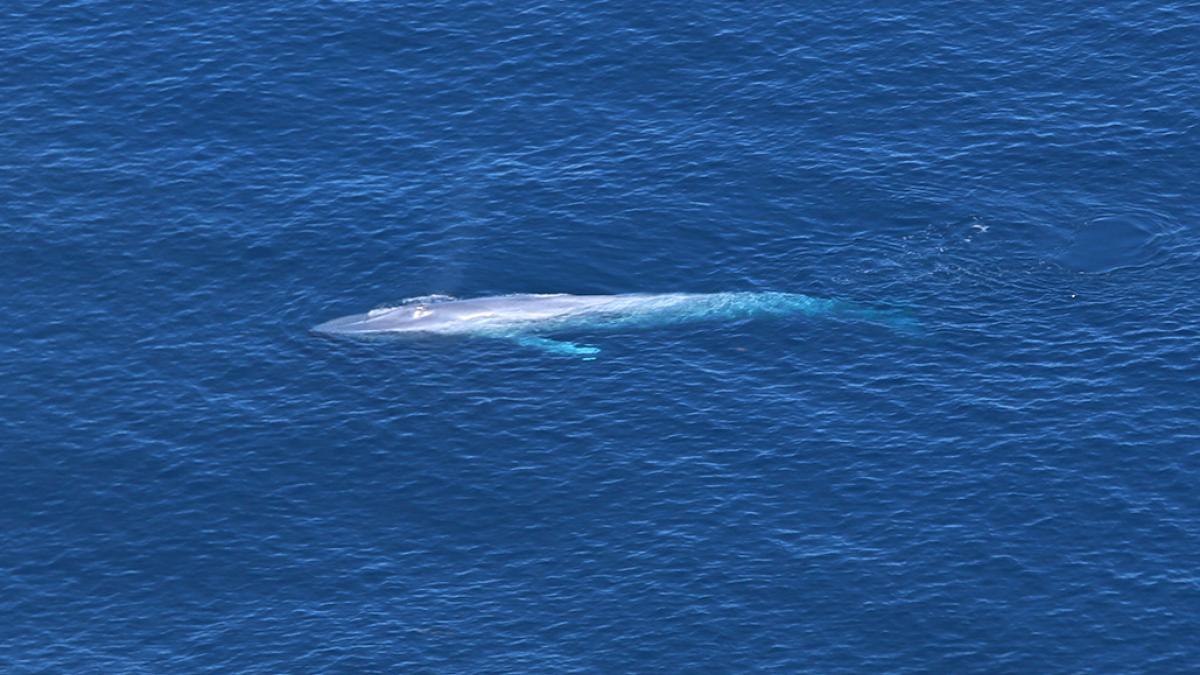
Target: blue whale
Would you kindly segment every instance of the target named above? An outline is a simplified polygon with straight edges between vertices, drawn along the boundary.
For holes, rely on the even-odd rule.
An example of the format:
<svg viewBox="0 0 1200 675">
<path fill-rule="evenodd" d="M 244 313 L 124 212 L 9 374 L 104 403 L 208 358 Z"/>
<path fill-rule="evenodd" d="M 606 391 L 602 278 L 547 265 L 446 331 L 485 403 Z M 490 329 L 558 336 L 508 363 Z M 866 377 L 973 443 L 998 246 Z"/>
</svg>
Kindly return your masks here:
<svg viewBox="0 0 1200 675">
<path fill-rule="evenodd" d="M 554 353 L 590 357 L 600 349 L 546 336 L 575 331 L 611 330 L 710 321 L 729 321 L 760 317 L 831 314 L 895 324 L 904 323 L 903 317 L 892 311 L 863 308 L 846 302 L 793 293 L 773 292 L 728 292 L 707 294 L 687 293 L 599 295 L 522 294 L 464 299 L 435 296 L 413 299 L 393 307 L 385 307 L 328 321 L 313 328 L 316 332 L 338 336 L 369 337 L 413 335 L 463 335 L 510 339 L 522 345 Z"/>
</svg>

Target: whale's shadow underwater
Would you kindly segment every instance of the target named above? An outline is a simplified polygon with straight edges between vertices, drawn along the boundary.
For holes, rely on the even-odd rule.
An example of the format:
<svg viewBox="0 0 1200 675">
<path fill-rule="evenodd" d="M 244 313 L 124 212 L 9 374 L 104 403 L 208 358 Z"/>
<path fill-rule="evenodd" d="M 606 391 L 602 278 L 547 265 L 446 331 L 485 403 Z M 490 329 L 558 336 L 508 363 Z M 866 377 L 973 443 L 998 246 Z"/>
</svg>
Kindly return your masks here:
<svg viewBox="0 0 1200 675">
<path fill-rule="evenodd" d="M 731 292 L 706 294 L 686 293 L 604 295 L 522 294 L 464 299 L 436 296 L 414 298 L 394 307 L 385 307 L 328 321 L 313 328 L 316 333 L 358 338 L 436 335 L 457 335 L 507 339 L 518 344 L 556 354 L 593 358 L 601 349 L 547 336 L 576 331 L 616 330 L 710 321 L 717 322 L 797 315 L 827 315 L 881 323 L 897 329 L 915 329 L 915 320 L 899 311 L 869 308 L 843 301 L 782 292 Z"/>
</svg>

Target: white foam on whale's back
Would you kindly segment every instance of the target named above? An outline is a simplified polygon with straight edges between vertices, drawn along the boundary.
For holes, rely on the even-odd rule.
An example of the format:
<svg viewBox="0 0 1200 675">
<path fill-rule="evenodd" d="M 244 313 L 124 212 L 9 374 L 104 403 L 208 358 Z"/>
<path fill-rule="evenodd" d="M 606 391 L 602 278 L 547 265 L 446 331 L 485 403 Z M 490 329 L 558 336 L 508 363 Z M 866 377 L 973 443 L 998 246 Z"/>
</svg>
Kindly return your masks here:
<svg viewBox="0 0 1200 675">
<path fill-rule="evenodd" d="M 457 297 L 441 294 L 432 294 L 423 296 L 415 296 L 402 299 L 398 302 L 379 306 L 368 311 L 367 318 L 374 318 L 397 309 L 414 305 L 426 305 L 457 301 Z"/>
<path fill-rule="evenodd" d="M 417 296 L 402 299 L 398 306 L 403 306 L 415 304 L 432 304 L 456 301 L 459 299 L 455 297 L 443 294 L 429 294 L 431 295 Z"/>
</svg>

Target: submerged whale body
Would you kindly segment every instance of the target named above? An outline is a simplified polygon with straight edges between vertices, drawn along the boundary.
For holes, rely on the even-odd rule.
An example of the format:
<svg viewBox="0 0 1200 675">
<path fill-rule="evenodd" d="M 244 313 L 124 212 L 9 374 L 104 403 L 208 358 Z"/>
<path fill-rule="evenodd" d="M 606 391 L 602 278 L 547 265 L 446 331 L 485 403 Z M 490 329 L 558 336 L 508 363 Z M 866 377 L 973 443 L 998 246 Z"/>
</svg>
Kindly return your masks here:
<svg viewBox="0 0 1200 675">
<path fill-rule="evenodd" d="M 587 356 L 599 352 L 598 348 L 545 337 L 551 334 L 582 330 L 617 329 L 634 326 L 652 326 L 715 320 L 735 320 L 757 317 L 836 313 L 855 315 L 865 318 L 886 318 L 887 312 L 857 308 L 847 303 L 800 294 L 773 292 L 732 292 L 708 294 L 684 293 L 604 295 L 524 294 L 458 300 L 441 296 L 422 298 L 394 307 L 379 308 L 366 313 L 346 316 L 316 326 L 313 330 L 332 335 L 361 337 L 428 334 L 465 335 L 512 339 L 520 344 L 556 353 Z"/>
</svg>

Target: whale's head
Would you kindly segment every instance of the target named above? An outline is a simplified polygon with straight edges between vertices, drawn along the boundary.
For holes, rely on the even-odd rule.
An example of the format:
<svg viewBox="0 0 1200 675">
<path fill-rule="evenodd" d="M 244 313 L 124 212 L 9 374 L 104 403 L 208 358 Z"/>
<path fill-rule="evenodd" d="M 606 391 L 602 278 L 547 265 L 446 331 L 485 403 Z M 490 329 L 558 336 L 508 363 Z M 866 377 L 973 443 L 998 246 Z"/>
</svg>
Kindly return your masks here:
<svg viewBox="0 0 1200 675">
<path fill-rule="evenodd" d="M 448 317 L 443 317 L 433 306 L 422 303 L 374 309 L 364 314 L 348 315 L 314 326 L 313 331 L 335 335 L 363 335 L 416 332 L 437 332 L 443 325 Z"/>
</svg>

